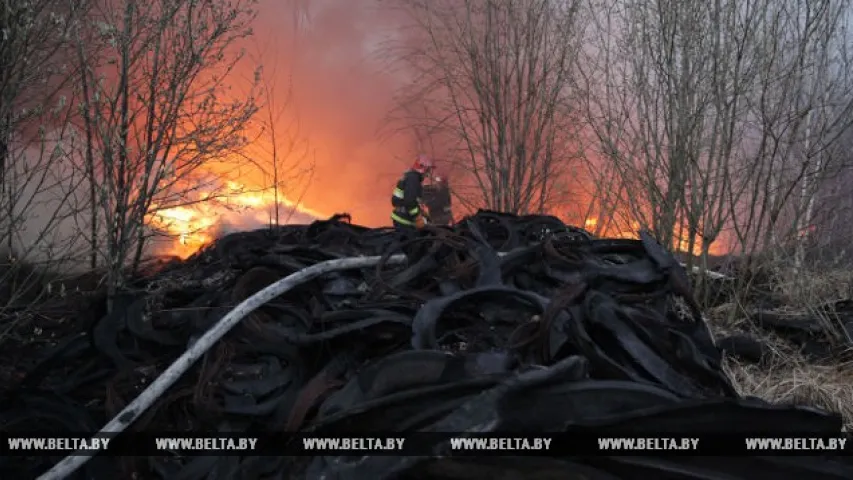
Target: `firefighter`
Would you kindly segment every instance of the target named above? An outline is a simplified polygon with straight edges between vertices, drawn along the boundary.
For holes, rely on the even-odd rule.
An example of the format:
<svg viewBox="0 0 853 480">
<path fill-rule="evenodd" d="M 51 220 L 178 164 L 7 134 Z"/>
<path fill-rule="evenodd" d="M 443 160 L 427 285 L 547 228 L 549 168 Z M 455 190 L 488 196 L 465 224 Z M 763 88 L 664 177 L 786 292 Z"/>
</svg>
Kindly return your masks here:
<svg viewBox="0 0 853 480">
<path fill-rule="evenodd" d="M 431 158 L 422 154 L 417 156 L 412 168 L 406 171 L 398 182 L 392 196 L 392 209 L 391 218 L 395 227 L 399 230 L 409 232 L 421 227 L 426 222 L 425 213 L 421 208 L 424 178 L 432 172 L 434 164 Z"/>
<path fill-rule="evenodd" d="M 430 223 L 437 225 L 451 225 L 453 221 L 451 206 L 451 198 L 449 186 L 446 175 L 437 172 L 432 179 L 432 184 L 424 186 L 424 202 L 427 207 L 429 214 Z"/>
</svg>

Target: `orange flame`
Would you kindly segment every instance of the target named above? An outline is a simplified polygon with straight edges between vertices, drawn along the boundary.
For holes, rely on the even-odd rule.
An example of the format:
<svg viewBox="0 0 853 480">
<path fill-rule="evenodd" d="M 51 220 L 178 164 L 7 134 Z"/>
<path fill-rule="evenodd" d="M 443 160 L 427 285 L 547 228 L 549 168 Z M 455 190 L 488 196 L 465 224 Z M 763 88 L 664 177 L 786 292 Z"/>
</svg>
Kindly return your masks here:
<svg viewBox="0 0 853 480">
<path fill-rule="evenodd" d="M 280 209 L 279 224 L 302 223 L 319 218 L 328 218 L 328 214 L 308 208 L 282 195 L 276 196 L 275 189 L 251 189 L 241 182 L 225 181 L 223 192 L 199 192 L 193 205 L 159 209 L 155 205 L 147 218 L 148 226 L 167 235 L 172 240 L 163 248 L 158 249 L 158 254 L 187 258 L 214 240 L 225 225 L 234 225 L 238 229 L 257 228 L 276 223 L 274 211 L 277 199 Z M 628 230 L 610 227 L 597 232 L 600 222 L 597 217 L 587 217 L 583 222 L 584 228 L 588 231 L 613 238 L 636 238 L 640 223 L 632 222 Z M 675 241 L 675 250 L 686 252 L 689 247 L 689 239 L 682 238 Z M 715 244 L 709 253 L 716 255 L 725 253 L 722 246 Z M 697 238 L 693 252 L 700 252 L 701 244 Z"/>
<path fill-rule="evenodd" d="M 173 238 L 171 244 L 156 253 L 187 258 L 214 240 L 218 229 L 224 224 L 230 223 L 255 227 L 276 223 L 274 213 L 276 198 L 280 206 L 281 217 L 277 223 L 284 224 L 289 223 L 295 214 L 300 218 L 307 216 L 315 218 L 323 218 L 327 216 L 320 212 L 305 207 L 279 194 L 277 199 L 275 189 L 270 188 L 262 190 L 252 191 L 242 184 L 234 181 L 228 181 L 224 192 L 216 196 L 211 192 L 200 192 L 194 205 L 159 209 L 154 205 L 147 219 L 148 226 Z"/>
<path fill-rule="evenodd" d="M 637 233 L 639 230 L 639 222 L 632 222 L 630 231 L 625 231 L 617 229 L 608 229 L 604 232 L 599 232 L 603 235 L 615 238 L 637 238 Z M 687 252 L 690 248 L 690 238 L 680 238 L 676 231 L 673 249 L 680 252 Z M 585 229 L 594 233 L 599 223 L 598 217 L 588 217 L 584 222 Z M 726 249 L 722 242 L 715 242 L 708 251 L 712 255 L 722 255 L 726 253 Z M 700 238 L 695 238 L 693 248 L 694 254 L 701 252 L 702 243 Z"/>
</svg>

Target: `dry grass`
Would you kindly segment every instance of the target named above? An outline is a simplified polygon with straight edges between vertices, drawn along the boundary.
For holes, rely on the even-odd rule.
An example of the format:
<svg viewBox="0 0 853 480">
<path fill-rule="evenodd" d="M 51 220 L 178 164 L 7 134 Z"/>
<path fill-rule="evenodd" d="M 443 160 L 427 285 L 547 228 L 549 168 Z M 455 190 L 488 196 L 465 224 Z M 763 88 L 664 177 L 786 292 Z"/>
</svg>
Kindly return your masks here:
<svg viewBox="0 0 853 480">
<path fill-rule="evenodd" d="M 768 346 L 771 352 L 767 361 L 760 365 L 744 364 L 732 358 L 726 358 L 724 368 L 740 394 L 759 397 L 776 404 L 794 404 L 812 406 L 839 413 L 844 417 L 845 426 L 848 431 L 853 430 L 853 363 L 815 364 L 806 359 L 781 338 L 750 325 L 744 313 L 750 310 L 748 306 L 733 303 L 719 306 L 707 312 L 709 325 L 716 336 L 724 336 L 736 333 L 745 333 L 758 339 Z M 776 267 L 774 282 L 780 300 L 786 305 L 782 310 L 809 314 L 828 328 L 834 341 L 844 341 L 838 320 L 827 315 L 817 306 L 831 302 L 853 298 L 853 271 L 847 268 L 829 269 L 808 272 Z"/>
<path fill-rule="evenodd" d="M 724 368 L 740 394 L 759 397 L 776 404 L 792 404 L 812 406 L 839 413 L 844 417 L 846 430 L 853 430 L 853 365 L 836 365 L 820 366 L 810 364 L 801 358 L 787 357 L 767 366 L 743 364 L 727 357 Z"/>
<path fill-rule="evenodd" d="M 784 272 L 776 277 L 775 282 L 782 296 L 792 305 L 813 305 L 817 303 L 853 298 L 853 270 L 845 268 L 836 268 L 813 272 L 806 271 L 801 273 L 794 271 Z"/>
</svg>

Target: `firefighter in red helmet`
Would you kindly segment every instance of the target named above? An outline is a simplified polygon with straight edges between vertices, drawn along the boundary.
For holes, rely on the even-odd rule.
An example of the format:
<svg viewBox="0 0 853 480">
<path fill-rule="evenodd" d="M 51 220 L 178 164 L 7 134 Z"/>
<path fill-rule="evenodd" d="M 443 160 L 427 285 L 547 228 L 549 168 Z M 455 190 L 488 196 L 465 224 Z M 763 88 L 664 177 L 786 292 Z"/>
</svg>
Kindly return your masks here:
<svg viewBox="0 0 853 480">
<path fill-rule="evenodd" d="M 431 224 L 440 225 L 450 225 L 454 222 L 451 207 L 451 196 L 448 179 L 446 173 L 435 172 L 432 178 L 432 184 L 424 186 L 424 203 L 428 209 L 430 222 Z"/>
<path fill-rule="evenodd" d="M 425 213 L 422 209 L 423 182 L 426 176 L 430 175 L 434 168 L 433 160 L 427 156 L 422 154 L 417 156 L 412 167 L 406 171 L 397 183 L 391 199 L 393 209 L 391 215 L 394 226 L 399 230 L 406 231 L 416 229 L 425 223 Z"/>
</svg>

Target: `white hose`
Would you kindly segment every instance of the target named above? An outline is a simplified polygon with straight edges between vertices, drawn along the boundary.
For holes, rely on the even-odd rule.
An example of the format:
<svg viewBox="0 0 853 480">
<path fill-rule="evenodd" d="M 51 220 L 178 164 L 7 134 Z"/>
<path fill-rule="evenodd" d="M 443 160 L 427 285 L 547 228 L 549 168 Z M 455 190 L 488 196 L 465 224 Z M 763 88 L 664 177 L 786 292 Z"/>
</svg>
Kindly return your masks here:
<svg viewBox="0 0 853 480">
<path fill-rule="evenodd" d="M 732 278 L 724 274 L 717 272 L 709 270 L 703 270 L 701 267 L 693 265 L 692 269 L 693 273 L 698 274 L 703 274 L 714 280 L 732 280 Z M 686 264 L 682 263 L 680 265 L 686 269 Z"/>
<path fill-rule="evenodd" d="M 379 256 L 345 258 L 326 261 L 310 266 L 273 283 L 245 300 L 238 305 L 207 331 L 177 359 L 135 399 L 101 429 L 94 437 L 108 436 L 122 432 L 156 402 L 158 398 L 198 361 L 212 346 L 244 318 L 257 309 L 273 299 L 301 284 L 329 272 L 343 270 L 376 266 L 383 258 Z M 36 480 L 60 480 L 72 474 L 97 453 L 90 450 L 81 450 L 65 458 Z M 386 258 L 388 264 L 398 264 L 406 261 L 406 255 L 398 254 Z"/>
<path fill-rule="evenodd" d="M 329 272 L 343 270 L 376 266 L 382 259 L 381 255 L 368 257 L 353 257 L 326 261 L 308 267 L 279 280 L 256 293 L 239 304 L 207 331 L 177 359 L 137 397 L 99 431 L 94 437 L 113 435 L 122 432 L 149 408 L 220 339 L 244 318 L 254 311 L 273 299 L 301 284 Z M 68 456 L 42 475 L 36 480 L 58 480 L 68 477 L 88 461 L 97 453 L 90 450 L 80 450 Z M 406 261 L 405 254 L 395 254 L 385 260 L 390 264 L 399 264 Z M 499 257 L 508 253 L 500 252 Z"/>
</svg>

